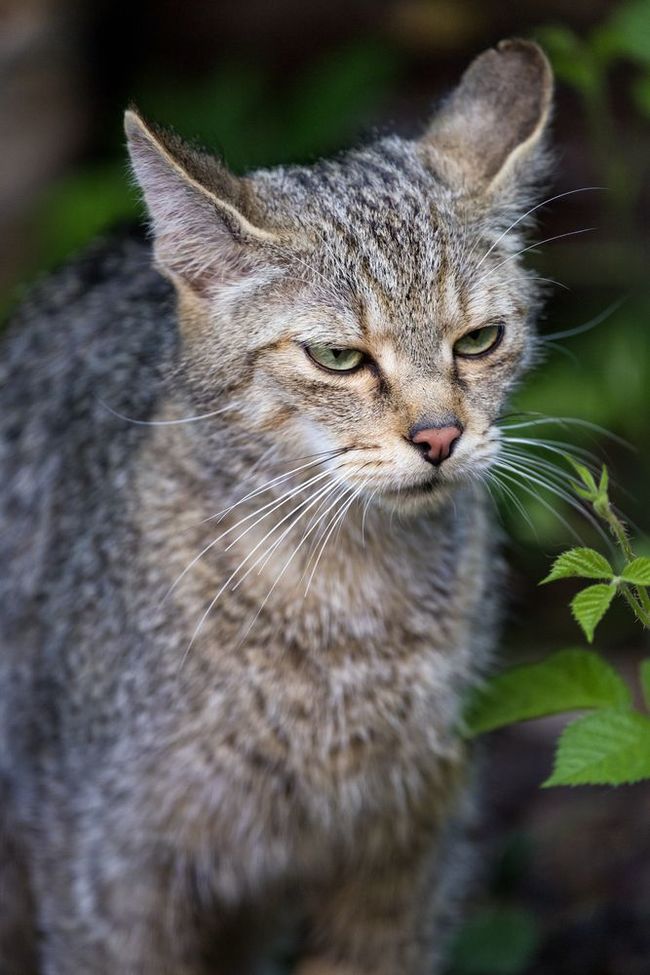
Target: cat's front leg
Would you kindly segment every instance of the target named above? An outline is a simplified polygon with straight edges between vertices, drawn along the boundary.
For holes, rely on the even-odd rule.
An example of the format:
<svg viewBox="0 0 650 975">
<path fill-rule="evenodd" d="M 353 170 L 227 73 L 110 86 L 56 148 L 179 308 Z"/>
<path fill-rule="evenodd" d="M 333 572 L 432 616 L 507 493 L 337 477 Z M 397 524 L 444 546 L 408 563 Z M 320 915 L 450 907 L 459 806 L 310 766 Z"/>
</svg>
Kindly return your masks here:
<svg viewBox="0 0 650 975">
<path fill-rule="evenodd" d="M 144 850 L 128 842 L 128 825 L 117 835 L 109 838 L 96 823 L 95 837 L 89 824 L 79 821 L 73 833 L 60 835 L 64 843 L 52 843 L 49 837 L 46 847 L 40 849 L 36 872 L 39 909 L 41 960 L 42 975 L 168 975 L 198 975 L 206 970 L 201 963 L 201 948 L 183 885 L 179 884 L 168 851 Z"/>
</svg>

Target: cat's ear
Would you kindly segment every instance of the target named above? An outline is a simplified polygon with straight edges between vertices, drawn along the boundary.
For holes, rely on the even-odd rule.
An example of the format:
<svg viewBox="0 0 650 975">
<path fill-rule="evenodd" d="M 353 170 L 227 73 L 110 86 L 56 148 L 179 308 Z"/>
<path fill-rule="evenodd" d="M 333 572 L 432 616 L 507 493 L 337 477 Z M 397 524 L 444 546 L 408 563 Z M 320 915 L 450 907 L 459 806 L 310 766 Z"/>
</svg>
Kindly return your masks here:
<svg viewBox="0 0 650 975">
<path fill-rule="evenodd" d="M 516 39 L 502 41 L 476 58 L 465 72 L 458 86 L 443 105 L 420 142 L 421 149 L 441 175 L 457 190 L 472 195 L 488 193 L 515 181 L 534 182 L 544 171 L 543 135 L 550 113 L 553 90 L 552 72 L 546 56 L 534 42 Z"/>
<path fill-rule="evenodd" d="M 143 193 L 152 224 L 156 261 L 163 272 L 177 282 L 181 281 L 197 293 L 207 295 L 220 285 L 233 283 L 248 275 L 259 273 L 264 265 L 263 253 L 275 240 L 274 234 L 256 222 L 257 214 L 250 187 L 246 180 L 237 177 L 215 158 L 190 147 L 175 135 L 148 124 L 133 109 L 125 112 L 125 128 L 133 171 Z"/>
</svg>

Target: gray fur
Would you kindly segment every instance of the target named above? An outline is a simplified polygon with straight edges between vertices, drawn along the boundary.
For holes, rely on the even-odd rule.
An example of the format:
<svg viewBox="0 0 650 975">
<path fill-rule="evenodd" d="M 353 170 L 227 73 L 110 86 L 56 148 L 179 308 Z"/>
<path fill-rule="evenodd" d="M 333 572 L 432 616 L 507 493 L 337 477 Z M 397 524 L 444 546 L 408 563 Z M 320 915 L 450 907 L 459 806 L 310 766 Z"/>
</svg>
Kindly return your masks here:
<svg viewBox="0 0 650 975">
<path fill-rule="evenodd" d="M 472 814 L 466 755 L 457 733 L 462 696 L 485 666 L 495 636 L 499 561 L 480 480 L 498 450 L 497 415 L 531 355 L 537 299 L 533 281 L 515 257 L 522 237 L 504 230 L 530 203 L 530 187 L 545 167 L 540 137 L 548 114 L 549 71 L 535 46 L 511 41 L 499 49 L 499 84 L 538 93 L 535 125 L 502 119 L 504 151 L 486 175 L 469 177 L 472 153 L 448 146 L 449 120 L 469 111 L 467 91 L 443 110 L 445 138 L 436 142 L 436 121 L 419 142 L 390 138 L 314 166 L 258 172 L 241 179 L 130 114 L 126 123 L 133 163 L 152 217 L 156 271 L 148 244 L 132 238 L 106 240 L 41 285 L 20 311 L 5 344 L 0 377 L 2 539 L 0 543 L 0 781 L 5 782 L 4 847 L 0 844 L 0 894 L 16 883 L 15 909 L 0 913 L 1 975 L 182 975 L 266 973 L 284 943 L 292 945 L 299 975 L 433 975 L 464 878 L 463 825 Z M 413 424 L 446 422 L 453 415 L 464 429 L 457 451 L 434 472 L 407 438 Z M 310 341 L 367 349 L 376 365 L 348 377 L 324 374 L 303 352 Z M 263 506 L 294 486 L 293 504 L 308 500 L 336 474 L 343 482 L 287 534 L 264 534 L 290 507 L 264 518 Z M 495 355 L 472 363 L 451 358 L 455 337 L 496 319 L 508 325 Z M 328 540 L 317 532 L 297 545 L 329 503 L 334 516 L 357 486 L 361 492 Z M 245 496 L 324 450 L 340 452 L 253 497 Z M 473 72 L 471 89 L 492 105 L 494 58 L 488 57 L 484 89 Z M 218 521 L 205 519 L 239 502 Z"/>
</svg>

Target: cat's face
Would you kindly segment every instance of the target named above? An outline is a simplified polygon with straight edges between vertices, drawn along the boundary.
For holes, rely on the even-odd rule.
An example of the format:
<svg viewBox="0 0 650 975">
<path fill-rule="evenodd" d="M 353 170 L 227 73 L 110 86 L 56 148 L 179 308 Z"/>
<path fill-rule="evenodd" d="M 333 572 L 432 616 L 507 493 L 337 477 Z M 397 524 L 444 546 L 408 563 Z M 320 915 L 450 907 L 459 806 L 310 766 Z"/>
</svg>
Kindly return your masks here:
<svg viewBox="0 0 650 975">
<path fill-rule="evenodd" d="M 178 287 L 188 361 L 201 406 L 237 405 L 231 420 L 281 467 L 319 456 L 348 489 L 401 508 L 418 508 L 435 502 L 450 486 L 480 477 L 499 448 L 496 422 L 507 394 L 531 356 L 535 288 L 516 258 L 521 245 L 519 217 L 530 205 L 527 191 L 548 107 L 550 85 L 547 64 L 535 46 L 516 42 L 478 58 L 425 137 L 415 142 L 390 138 L 331 162 L 259 173 L 238 181 L 211 160 L 191 154 L 172 140 L 164 144 L 137 120 L 130 120 L 132 153 L 154 219 L 158 261 Z M 512 98 L 510 121 L 499 118 L 503 136 L 496 138 L 494 114 L 504 112 L 504 89 L 514 86 L 525 95 Z"/>
</svg>

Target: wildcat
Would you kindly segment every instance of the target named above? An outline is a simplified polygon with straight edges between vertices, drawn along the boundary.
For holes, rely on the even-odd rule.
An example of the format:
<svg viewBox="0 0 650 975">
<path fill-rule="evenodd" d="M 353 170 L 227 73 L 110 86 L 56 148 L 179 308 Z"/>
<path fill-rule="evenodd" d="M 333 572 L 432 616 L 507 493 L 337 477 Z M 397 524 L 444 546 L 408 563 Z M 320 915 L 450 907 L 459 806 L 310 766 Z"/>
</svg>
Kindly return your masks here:
<svg viewBox="0 0 650 975">
<path fill-rule="evenodd" d="M 531 358 L 538 298 L 533 278 L 519 263 L 523 218 L 547 164 L 544 140 L 553 88 L 548 62 L 534 43 L 511 39 L 477 57 L 419 139 L 385 138 L 331 160 L 234 176 L 221 162 L 127 112 L 126 129 L 132 164 L 152 221 L 153 246 L 129 236 L 102 241 L 36 289 L 17 314 L 4 346 L 0 392 L 1 469 L 0 820 L 0 971 L 5 975 L 198 975 L 267 973 L 287 945 L 300 975 L 433 975 L 464 879 L 464 822 L 470 813 L 469 765 L 458 731 L 463 693 L 481 673 L 494 640 L 500 562 L 482 482 L 499 450 L 498 418 L 507 395 Z"/>
</svg>

